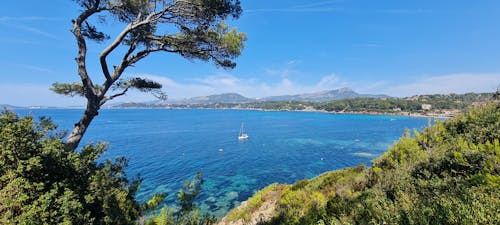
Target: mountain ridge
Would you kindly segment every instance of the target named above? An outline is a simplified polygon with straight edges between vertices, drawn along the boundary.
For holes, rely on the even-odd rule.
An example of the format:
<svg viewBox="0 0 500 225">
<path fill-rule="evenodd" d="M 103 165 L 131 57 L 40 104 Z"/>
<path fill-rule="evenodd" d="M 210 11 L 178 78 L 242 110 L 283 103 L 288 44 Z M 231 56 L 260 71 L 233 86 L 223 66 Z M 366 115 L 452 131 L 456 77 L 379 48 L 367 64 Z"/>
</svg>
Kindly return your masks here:
<svg viewBox="0 0 500 225">
<path fill-rule="evenodd" d="M 356 92 L 350 88 L 342 88 L 317 92 L 292 95 L 271 96 L 262 99 L 268 101 L 299 101 L 320 102 L 324 102 L 328 101 L 345 99 L 350 98 L 392 98 L 388 95 L 376 94 L 361 94 Z"/>
<path fill-rule="evenodd" d="M 287 95 L 271 96 L 260 98 L 252 98 L 246 97 L 238 93 L 233 92 L 194 97 L 186 99 L 174 99 L 163 102 L 150 102 L 144 103 L 149 105 L 172 104 L 182 104 L 189 105 L 223 103 L 247 103 L 271 101 L 292 101 L 315 102 L 324 102 L 349 98 L 392 98 L 391 96 L 379 94 L 360 94 L 349 88 L 342 88 L 309 93 L 305 93 L 293 95 Z M 129 104 L 142 104 L 140 103 L 126 103 Z"/>
</svg>

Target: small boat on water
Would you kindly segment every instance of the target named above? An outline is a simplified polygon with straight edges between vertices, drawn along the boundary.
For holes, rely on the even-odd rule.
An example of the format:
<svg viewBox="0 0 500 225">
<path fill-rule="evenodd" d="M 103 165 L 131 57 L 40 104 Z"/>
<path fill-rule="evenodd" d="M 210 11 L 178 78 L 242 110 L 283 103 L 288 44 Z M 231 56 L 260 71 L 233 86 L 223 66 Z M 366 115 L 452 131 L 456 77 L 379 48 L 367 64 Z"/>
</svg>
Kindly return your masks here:
<svg viewBox="0 0 500 225">
<path fill-rule="evenodd" d="M 239 135 L 238 136 L 238 140 L 245 140 L 249 138 L 248 134 L 244 133 L 243 128 L 243 124 L 242 122 L 240 129 Z"/>
</svg>

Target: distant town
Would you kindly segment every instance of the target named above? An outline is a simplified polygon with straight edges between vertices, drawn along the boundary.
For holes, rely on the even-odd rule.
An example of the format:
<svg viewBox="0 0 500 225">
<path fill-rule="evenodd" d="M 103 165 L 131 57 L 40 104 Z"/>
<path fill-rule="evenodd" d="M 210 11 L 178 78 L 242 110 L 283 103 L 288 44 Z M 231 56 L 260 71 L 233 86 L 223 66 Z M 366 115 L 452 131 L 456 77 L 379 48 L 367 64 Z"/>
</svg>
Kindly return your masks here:
<svg viewBox="0 0 500 225">
<path fill-rule="evenodd" d="M 418 95 L 402 98 L 396 98 L 385 95 L 379 95 L 359 94 L 347 88 L 333 90 L 314 93 L 295 95 L 279 96 L 256 99 L 247 98 L 239 94 L 233 93 L 205 96 L 182 100 L 175 100 L 168 102 L 126 103 L 122 103 L 106 106 L 108 108 L 155 108 L 178 109 L 191 109 L 195 108 L 204 109 L 231 109 L 254 110 L 279 111 L 304 111 L 338 113 L 365 114 L 384 114 L 414 116 L 444 117 L 447 118 L 452 117 L 463 110 L 474 105 L 479 105 L 492 100 L 493 93 L 440 94 L 426 95 Z"/>
<path fill-rule="evenodd" d="M 454 116 L 471 106 L 481 105 L 493 99 L 494 93 L 439 94 L 423 95 L 417 95 L 409 97 L 398 98 L 380 94 L 360 94 L 348 88 L 342 88 L 333 90 L 312 93 L 292 95 L 276 96 L 261 98 L 248 98 L 236 93 L 228 93 L 197 97 L 179 100 L 174 99 L 165 101 L 135 102 L 107 104 L 102 107 L 106 109 L 121 109 L 144 108 L 167 109 L 224 109 L 247 110 L 280 111 L 296 111 L 319 112 L 345 114 L 373 114 L 395 115 L 449 118 Z M 24 106 L 0 105 L 1 108 L 13 109 L 26 108 L 32 109 L 51 108 L 60 108 L 62 107 L 40 106 Z M 64 108 L 84 108 L 81 106 L 63 107 Z"/>
</svg>

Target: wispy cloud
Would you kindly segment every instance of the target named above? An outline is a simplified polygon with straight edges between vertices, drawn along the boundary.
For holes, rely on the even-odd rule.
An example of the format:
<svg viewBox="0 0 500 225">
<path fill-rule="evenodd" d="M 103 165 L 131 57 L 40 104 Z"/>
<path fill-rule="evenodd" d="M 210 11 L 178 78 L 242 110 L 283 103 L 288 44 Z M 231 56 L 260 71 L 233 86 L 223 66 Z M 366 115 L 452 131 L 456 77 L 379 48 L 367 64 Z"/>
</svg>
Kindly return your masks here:
<svg viewBox="0 0 500 225">
<path fill-rule="evenodd" d="M 35 16 L 21 17 L 14 17 L 4 16 L 0 16 L 0 22 L 4 22 L 23 21 L 51 21 L 62 20 L 62 18 L 48 17 Z"/>
<path fill-rule="evenodd" d="M 302 62 L 299 60 L 289 60 L 289 61 L 285 63 L 280 65 L 276 65 L 271 68 L 265 68 L 264 70 L 265 74 L 275 76 L 281 76 L 279 77 L 285 78 L 295 74 L 299 74 L 301 72 L 295 68 Z"/>
<path fill-rule="evenodd" d="M 382 47 L 382 45 L 378 43 L 370 42 L 366 43 L 360 43 L 351 45 L 354 47 L 361 48 L 378 48 Z"/>
<path fill-rule="evenodd" d="M 240 79 L 237 78 L 229 74 L 223 73 L 220 74 L 206 77 L 202 78 L 193 79 L 193 81 L 195 81 L 203 85 L 210 86 L 234 86 L 239 85 Z"/>
<path fill-rule="evenodd" d="M 10 24 L 6 26 L 9 26 L 16 29 L 32 33 L 33 34 L 56 40 L 58 40 L 58 37 L 55 35 L 37 28 L 29 26 L 24 25 L 20 25 Z M 0 24 L 4 24 L 5 26 L 5 23 L 0 23 Z"/>
<path fill-rule="evenodd" d="M 322 12 L 339 12 L 359 14 L 374 14 L 372 13 L 381 14 L 404 15 L 410 15 L 429 14 L 434 12 L 432 10 L 419 8 L 414 9 L 408 8 L 391 8 L 385 9 L 365 10 L 353 8 L 349 9 L 345 8 L 343 4 L 340 8 L 341 3 L 347 2 L 347 0 L 328 0 L 324 1 L 311 2 L 306 4 L 292 5 L 274 8 L 267 8 L 245 9 L 245 13 L 261 13 L 274 12 L 297 13 Z"/>
<path fill-rule="evenodd" d="M 314 8 L 271 8 L 253 9 L 249 9 L 244 11 L 247 13 L 256 13 L 275 12 L 281 12 L 298 13 L 319 12 L 340 12 L 344 10 L 343 8 L 335 7 L 316 7 Z"/>
<path fill-rule="evenodd" d="M 385 88 L 384 93 L 395 96 L 409 96 L 419 94 L 439 94 L 456 93 L 479 92 L 494 92 L 500 83 L 500 73 L 483 74 L 464 73 L 460 74 L 455 74 L 436 76 L 430 76 L 417 79 L 413 82 L 404 84 L 398 84 Z"/>
<path fill-rule="evenodd" d="M 360 82 L 349 84 L 353 86 L 350 88 L 353 88 L 360 93 L 379 94 L 382 92 L 380 91 L 387 87 L 389 82 L 385 81 L 376 81 L 374 82 L 364 82 L 358 83 Z"/>
<path fill-rule="evenodd" d="M 336 3 L 345 2 L 341 0 L 329 0 L 331 1 L 326 1 L 314 2 L 306 4 L 296 5 L 291 5 L 287 7 L 277 8 L 270 8 L 250 9 L 246 9 L 245 12 L 248 13 L 255 13 L 276 12 L 282 12 L 297 13 L 320 12 L 338 12 L 343 11 L 345 10 L 341 7 L 336 6 Z"/>
<path fill-rule="evenodd" d="M 26 24 L 31 22 L 48 21 L 52 21 L 59 20 L 58 18 L 44 17 L 9 17 L 3 16 L 5 17 L 0 17 L 0 25 L 27 32 L 40 36 L 56 40 L 58 40 L 57 36 L 53 34 L 36 27 L 30 25 L 26 25 Z"/>
<path fill-rule="evenodd" d="M 326 0 L 328 1 L 324 1 L 314 2 L 300 5 L 292 6 L 295 8 L 308 8 L 312 7 L 327 6 L 331 6 L 333 4 L 341 3 L 347 1 L 345 0 Z"/>
<path fill-rule="evenodd" d="M 424 9 L 379 9 L 381 10 L 376 10 L 375 13 L 383 14 L 387 14 L 404 15 L 408 15 L 425 14 L 429 14 L 433 12 L 432 10 Z"/>
<path fill-rule="evenodd" d="M 41 43 L 37 41 L 35 41 L 22 39 L 10 38 L 6 38 L 0 37 L 0 43 L 19 44 L 33 45 L 37 45 Z"/>
<path fill-rule="evenodd" d="M 239 78 L 228 73 L 222 73 L 181 82 L 166 77 L 147 74 L 139 75 L 140 76 L 155 80 L 163 84 L 165 90 L 169 95 L 171 99 L 177 99 L 216 94 L 233 92 L 241 94 L 245 96 L 254 98 L 281 95 L 308 93 L 334 89 L 345 87 L 349 87 L 360 93 L 379 94 L 386 94 L 397 97 L 404 97 L 419 94 L 438 94 L 455 93 L 478 92 L 493 92 L 500 83 L 500 74 L 452 74 L 448 75 L 423 77 L 412 82 L 398 84 L 390 81 L 381 80 L 372 82 L 354 81 L 349 81 L 335 74 L 326 75 L 318 78 L 317 80 L 307 84 L 295 80 L 291 77 L 284 77 L 274 82 L 260 80 L 253 78 Z M 152 100 L 151 96 L 135 94 L 131 93 L 126 101 L 140 101 Z"/>
<path fill-rule="evenodd" d="M 54 71 L 50 69 L 43 67 L 35 65 L 23 64 L 19 64 L 15 63 L 17 64 L 12 64 L 14 65 L 21 68 L 37 72 L 48 73 L 53 73 Z"/>
<path fill-rule="evenodd" d="M 341 80 L 339 77 L 334 74 L 329 75 L 325 76 L 317 83 L 318 90 L 319 89 L 324 89 L 322 90 L 331 89 L 338 86 Z"/>
<path fill-rule="evenodd" d="M 0 85 L 0 104 L 8 104 L 18 106 L 80 106 L 84 105 L 84 99 L 76 97 L 74 98 L 67 97 L 56 94 L 49 90 L 50 85 L 38 84 L 8 84 L 4 83 Z"/>
<path fill-rule="evenodd" d="M 269 82 L 258 80 L 253 78 L 245 79 L 236 77 L 228 73 L 223 73 L 190 80 L 186 82 L 178 82 L 166 77 L 147 74 L 139 75 L 139 76 L 157 81 L 163 85 L 165 90 L 169 95 L 171 99 L 185 98 L 215 94 L 234 92 L 249 97 L 263 97 L 279 95 L 306 93 L 339 88 L 342 83 L 340 78 L 334 74 L 328 75 L 322 77 L 314 83 L 310 84 L 305 84 L 293 81 L 292 79 L 285 77 L 275 82 Z M 130 95 L 133 98 L 138 97 Z"/>
<path fill-rule="evenodd" d="M 275 69 L 271 69 L 267 68 L 269 69 L 265 69 L 265 73 L 269 75 L 275 75 L 280 76 L 284 78 L 285 77 L 289 77 L 290 75 L 298 73 L 298 71 L 294 69 L 290 68 Z"/>
<path fill-rule="evenodd" d="M 285 64 L 289 66 L 294 66 L 300 64 L 301 62 L 301 60 L 295 60 L 297 59 L 293 60 L 290 60 Z"/>
<path fill-rule="evenodd" d="M 353 47 L 366 48 L 377 48 L 384 47 L 381 44 L 377 43 L 370 42 L 368 43 L 363 43 L 353 44 Z"/>
<path fill-rule="evenodd" d="M 148 74 L 136 75 L 154 80 L 162 84 L 165 92 L 169 95 L 170 99 L 178 99 L 215 94 L 234 92 L 249 97 L 262 97 L 291 94 L 308 93 L 345 87 L 350 87 L 359 93 L 386 94 L 397 97 L 402 97 L 423 94 L 481 92 L 493 92 L 500 83 L 500 73 L 480 74 L 469 73 L 422 77 L 411 82 L 400 84 L 388 81 L 362 82 L 350 82 L 335 74 L 325 75 L 308 84 L 285 77 L 275 82 L 264 81 L 253 78 L 240 78 L 228 73 L 221 73 L 183 81 L 177 81 L 167 77 Z M 0 99 L 2 104 L 21 105 L 21 106 L 34 105 L 66 106 L 83 105 L 83 98 L 70 98 L 57 95 L 48 90 L 49 85 L 15 84 L 0 84 Z M 137 102 L 155 100 L 151 95 L 132 91 L 125 96 L 114 100 L 118 102 L 132 101 Z"/>
</svg>

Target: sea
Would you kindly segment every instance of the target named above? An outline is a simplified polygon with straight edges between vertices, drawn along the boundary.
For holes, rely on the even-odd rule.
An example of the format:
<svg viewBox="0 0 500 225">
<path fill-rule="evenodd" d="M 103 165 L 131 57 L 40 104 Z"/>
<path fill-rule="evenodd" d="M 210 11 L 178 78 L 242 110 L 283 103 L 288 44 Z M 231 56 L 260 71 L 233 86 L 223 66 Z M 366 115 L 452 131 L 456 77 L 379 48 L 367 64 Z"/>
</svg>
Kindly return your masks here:
<svg viewBox="0 0 500 225">
<path fill-rule="evenodd" d="M 126 171 L 129 178 L 138 175 L 144 179 L 136 198 L 141 202 L 146 201 L 153 193 L 164 193 L 169 194 L 164 204 L 171 206 L 175 205 L 176 198 L 185 181 L 191 179 L 197 172 L 201 172 L 205 181 L 196 202 L 202 211 L 211 213 L 219 218 L 261 189 L 272 183 L 292 183 L 302 179 L 312 178 L 325 172 L 363 164 L 369 166 L 372 160 L 386 152 L 391 145 L 398 140 L 406 129 L 421 130 L 433 122 L 428 119 L 400 116 L 335 114 L 312 112 L 278 112 L 243 110 L 179 109 L 103 109 L 92 123 L 81 144 L 90 143 L 107 142 L 111 145 L 101 160 L 124 156 L 129 159 L 129 165 Z M 59 126 L 59 130 L 70 130 L 84 111 L 80 109 L 16 109 L 17 114 L 50 117 Z M 243 122 L 245 131 L 249 136 L 248 140 L 238 140 L 238 133 Z"/>
</svg>

